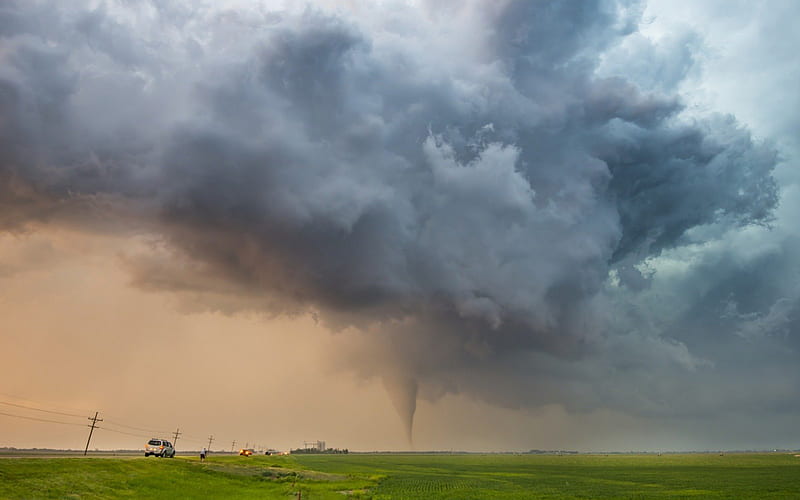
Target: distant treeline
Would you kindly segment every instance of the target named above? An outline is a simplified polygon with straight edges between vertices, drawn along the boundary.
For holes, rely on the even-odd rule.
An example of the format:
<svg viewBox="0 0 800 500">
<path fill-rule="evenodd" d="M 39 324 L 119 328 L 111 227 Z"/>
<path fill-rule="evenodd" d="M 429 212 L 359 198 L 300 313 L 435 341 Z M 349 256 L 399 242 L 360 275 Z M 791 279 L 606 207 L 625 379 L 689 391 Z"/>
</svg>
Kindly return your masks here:
<svg viewBox="0 0 800 500">
<path fill-rule="evenodd" d="M 522 453 L 527 454 L 546 454 L 550 455 L 557 454 L 555 455 L 568 454 L 578 454 L 578 451 L 564 450 L 543 450 L 533 449 Z"/>
<path fill-rule="evenodd" d="M 306 449 L 304 448 L 299 448 L 297 449 L 293 449 L 289 452 L 292 454 L 348 454 L 349 450 L 347 449 L 329 448 L 325 450 L 321 450 L 313 448 Z"/>
</svg>

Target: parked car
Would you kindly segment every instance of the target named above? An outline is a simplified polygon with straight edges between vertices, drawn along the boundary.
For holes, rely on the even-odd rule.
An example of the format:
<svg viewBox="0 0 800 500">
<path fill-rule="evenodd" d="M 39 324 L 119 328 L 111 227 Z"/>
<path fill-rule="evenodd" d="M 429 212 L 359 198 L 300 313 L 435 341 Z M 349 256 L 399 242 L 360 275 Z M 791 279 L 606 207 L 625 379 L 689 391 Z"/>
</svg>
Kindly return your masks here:
<svg viewBox="0 0 800 500">
<path fill-rule="evenodd" d="M 163 439 L 153 438 L 145 445 L 145 457 L 152 455 L 160 457 L 174 458 L 176 452 L 173 445 L 168 441 Z"/>
<path fill-rule="evenodd" d="M 239 455 L 244 456 L 248 456 L 248 457 L 254 454 L 254 450 L 252 449 L 241 449 L 239 453 Z"/>
</svg>

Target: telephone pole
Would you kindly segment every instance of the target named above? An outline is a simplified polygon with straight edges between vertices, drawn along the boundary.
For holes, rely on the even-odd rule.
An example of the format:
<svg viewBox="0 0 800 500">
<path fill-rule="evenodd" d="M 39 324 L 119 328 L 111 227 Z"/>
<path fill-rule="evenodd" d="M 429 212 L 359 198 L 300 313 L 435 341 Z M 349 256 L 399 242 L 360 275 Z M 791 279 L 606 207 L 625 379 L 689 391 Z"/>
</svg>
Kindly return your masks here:
<svg viewBox="0 0 800 500">
<path fill-rule="evenodd" d="M 236 440 L 233 440 L 231 448 L 231 453 L 234 453 L 235 446 L 236 442 Z"/>
<path fill-rule="evenodd" d="M 93 432 L 94 429 L 98 427 L 96 424 L 103 421 L 103 419 L 98 418 L 99 412 L 96 412 L 94 417 L 86 417 L 91 421 L 92 421 L 91 425 L 87 425 L 90 429 L 89 438 L 88 436 L 87 442 L 84 453 L 84 457 L 87 455 L 88 449 Z"/>
<path fill-rule="evenodd" d="M 208 440 L 208 449 L 207 447 L 208 452 L 212 451 L 210 450 L 211 444 L 214 440 L 213 434 L 212 436 L 211 434 Z"/>
<path fill-rule="evenodd" d="M 179 430 L 179 426 L 173 434 L 174 439 L 173 440 L 173 447 L 175 447 L 179 436 L 182 434 Z"/>
</svg>

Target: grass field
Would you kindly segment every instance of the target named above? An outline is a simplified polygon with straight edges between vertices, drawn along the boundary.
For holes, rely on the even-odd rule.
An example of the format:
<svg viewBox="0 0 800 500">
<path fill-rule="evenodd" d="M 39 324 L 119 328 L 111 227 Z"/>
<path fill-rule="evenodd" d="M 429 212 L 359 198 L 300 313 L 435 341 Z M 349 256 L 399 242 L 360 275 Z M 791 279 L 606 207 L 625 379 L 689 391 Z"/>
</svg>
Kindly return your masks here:
<svg viewBox="0 0 800 500">
<path fill-rule="evenodd" d="M 151 458 L 0 458 L 0 498 L 16 499 L 43 498 L 73 499 L 132 498 L 296 498 L 299 491 L 303 499 L 346 498 L 401 499 L 487 499 L 543 498 L 547 499 L 606 498 L 800 498 L 800 459 L 787 454 L 610 455 L 533 456 L 529 455 L 360 455 L 353 454 L 274 457 L 250 457 L 216 456 L 201 464 L 195 457 L 180 457 L 172 460 Z"/>
</svg>

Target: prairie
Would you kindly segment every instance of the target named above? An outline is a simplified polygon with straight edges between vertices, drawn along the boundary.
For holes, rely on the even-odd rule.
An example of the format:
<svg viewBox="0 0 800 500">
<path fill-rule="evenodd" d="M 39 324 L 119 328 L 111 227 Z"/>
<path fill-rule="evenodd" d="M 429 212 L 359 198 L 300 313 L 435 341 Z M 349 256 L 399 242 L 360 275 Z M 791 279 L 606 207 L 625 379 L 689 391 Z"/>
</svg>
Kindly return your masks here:
<svg viewBox="0 0 800 500">
<path fill-rule="evenodd" d="M 196 457 L 179 457 L 175 459 L 115 458 L 0 458 L 0 499 L 202 498 L 297 498 L 298 492 L 303 499 L 362 498 L 383 499 L 476 499 L 687 498 L 800 498 L 800 459 L 790 454 L 766 454 L 606 455 L 450 455 L 382 454 L 318 455 L 271 457 L 213 456 L 202 464 Z"/>
</svg>

